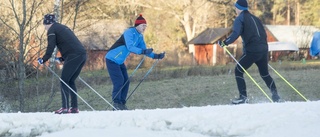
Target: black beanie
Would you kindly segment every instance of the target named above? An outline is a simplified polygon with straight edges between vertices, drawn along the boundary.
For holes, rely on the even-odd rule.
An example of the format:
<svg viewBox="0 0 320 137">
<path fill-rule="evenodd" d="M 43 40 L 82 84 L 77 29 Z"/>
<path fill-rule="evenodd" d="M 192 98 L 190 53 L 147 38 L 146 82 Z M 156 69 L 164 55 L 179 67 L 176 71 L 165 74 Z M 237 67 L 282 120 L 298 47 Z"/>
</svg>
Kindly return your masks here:
<svg viewBox="0 0 320 137">
<path fill-rule="evenodd" d="M 241 10 L 248 10 L 248 5 L 247 0 L 237 0 L 236 4 L 235 2 L 235 7 L 236 7 Z"/>
<path fill-rule="evenodd" d="M 55 15 L 51 14 L 46 14 L 44 17 L 43 24 L 47 25 L 52 24 L 56 22 L 55 17 Z"/>
</svg>

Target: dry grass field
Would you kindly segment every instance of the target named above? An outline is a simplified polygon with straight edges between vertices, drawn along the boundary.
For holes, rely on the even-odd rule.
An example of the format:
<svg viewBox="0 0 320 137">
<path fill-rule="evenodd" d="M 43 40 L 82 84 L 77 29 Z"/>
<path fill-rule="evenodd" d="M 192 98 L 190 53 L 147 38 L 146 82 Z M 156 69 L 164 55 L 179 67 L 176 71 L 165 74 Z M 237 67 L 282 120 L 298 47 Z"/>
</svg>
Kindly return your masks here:
<svg viewBox="0 0 320 137">
<path fill-rule="evenodd" d="M 144 80 L 127 102 L 128 107 L 132 109 L 143 109 L 166 108 L 174 107 L 195 106 L 218 105 L 230 104 L 230 100 L 238 96 L 238 93 L 234 76 L 233 69 L 234 65 L 214 69 L 207 67 L 188 68 L 187 71 L 181 68 L 169 71 L 164 69 L 155 71 L 149 75 L 145 81 Z M 303 98 L 312 101 L 320 99 L 320 94 L 319 90 L 320 86 L 319 79 L 320 69 L 317 62 L 309 67 L 306 67 L 298 63 L 297 65 L 281 64 L 282 65 L 276 63 L 271 65 L 278 73 L 278 74 L 270 68 L 269 70 L 271 75 L 276 83 L 277 89 L 283 101 L 307 101 Z M 257 103 L 270 102 L 263 92 L 264 92 L 270 97 L 270 92 L 261 78 L 255 66 L 253 66 L 247 71 L 263 90 L 260 90 L 249 77 L 245 75 L 247 86 L 247 90 L 250 101 L 249 103 Z M 110 80 L 104 84 L 100 84 L 99 86 L 95 86 L 96 90 L 102 93 L 107 100 L 111 100 L 111 93 L 112 87 Z M 130 87 L 130 93 L 137 86 L 146 71 L 141 71 L 134 75 Z M 102 109 L 108 104 L 101 99 L 97 98 L 93 101 L 91 101 L 97 108 Z M 86 92 L 85 96 L 98 96 L 87 89 L 80 92 L 81 93 Z M 111 109 L 111 107 L 107 107 L 107 109 Z"/>
<path fill-rule="evenodd" d="M 236 83 L 234 76 L 234 63 L 224 66 L 219 66 L 173 67 L 166 67 L 159 63 L 135 91 L 128 101 L 127 105 L 129 109 L 144 109 L 167 108 L 175 108 L 193 106 L 222 105 L 230 104 L 231 99 L 238 97 L 238 93 Z M 320 71 L 320 62 L 318 61 L 304 63 L 298 62 L 271 63 L 271 65 L 281 76 L 271 69 L 269 71 L 275 82 L 280 96 L 283 101 L 305 101 L 304 96 L 307 100 L 314 101 L 320 99 L 320 85 L 319 81 Z M 27 91 L 29 95 L 25 97 L 26 112 L 43 111 L 52 111 L 60 107 L 61 101 L 59 79 L 54 79 L 54 84 L 55 94 L 46 89 L 44 93 L 37 95 L 37 91 Z M 245 74 L 248 96 L 250 100 L 249 103 L 261 103 L 270 102 L 266 95 L 271 96 L 270 92 L 261 78 L 255 65 L 246 70 L 263 90 L 260 90 L 249 77 Z M 112 85 L 106 69 L 100 71 L 82 72 L 80 77 L 95 89 L 102 96 L 111 103 L 111 97 Z M 110 106 L 94 92 L 79 80 L 77 80 L 78 94 L 85 100 L 96 110 L 111 110 Z M 149 68 L 140 68 L 131 78 L 129 94 L 137 86 L 141 79 L 147 72 Z M 18 107 L 18 96 L 8 98 L 4 98 L 6 103 L 6 107 L 5 112 L 15 112 Z M 41 88 L 49 88 L 51 77 L 37 79 L 45 81 L 39 83 Z M 91 110 L 88 106 L 79 99 L 78 100 L 80 110 Z M 28 87 L 35 87 L 34 82 L 31 80 L 26 82 Z M 2 92 L 1 95 L 13 95 L 14 92 Z M 133 70 L 129 70 L 129 74 L 132 73 Z M 290 83 L 296 90 L 289 85 Z"/>
</svg>

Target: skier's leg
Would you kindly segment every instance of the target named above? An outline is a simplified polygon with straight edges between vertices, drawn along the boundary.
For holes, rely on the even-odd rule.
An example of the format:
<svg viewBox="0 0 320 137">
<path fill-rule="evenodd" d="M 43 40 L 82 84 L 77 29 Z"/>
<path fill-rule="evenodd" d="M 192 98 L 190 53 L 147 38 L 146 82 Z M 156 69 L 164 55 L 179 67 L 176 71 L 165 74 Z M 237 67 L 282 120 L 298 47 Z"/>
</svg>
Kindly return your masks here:
<svg viewBox="0 0 320 137">
<path fill-rule="evenodd" d="M 61 89 L 62 107 L 54 112 L 56 113 L 54 114 L 61 114 L 68 113 L 69 105 L 69 95 L 71 91 L 70 90 L 65 84 L 68 84 L 69 86 L 69 78 L 67 74 L 68 74 L 68 69 L 63 68 L 62 70 L 61 77 L 62 81 L 60 81 Z M 64 81 L 65 83 L 61 82 Z"/>
<path fill-rule="evenodd" d="M 280 98 L 277 92 L 276 84 L 275 83 L 273 79 L 270 75 L 268 69 L 268 54 L 266 53 L 267 54 L 262 54 L 262 56 L 260 60 L 256 62 L 256 64 L 258 67 L 260 75 L 265 82 L 267 86 L 270 90 L 272 94 L 272 99 L 274 102 L 278 102 Z"/>
<path fill-rule="evenodd" d="M 120 68 L 124 79 L 124 83 L 122 84 L 124 84 L 121 93 L 121 103 L 125 105 L 126 104 L 126 100 L 129 88 L 130 81 L 128 75 L 126 66 L 123 64 L 119 66 L 121 67 Z"/>
<path fill-rule="evenodd" d="M 85 63 L 86 59 L 86 55 L 81 55 L 83 56 L 78 56 L 71 61 L 70 60 L 70 65 L 71 63 L 72 67 L 70 67 L 71 71 L 73 70 L 73 75 L 70 80 L 69 85 L 77 94 L 77 89 L 75 83 L 76 78 L 78 77 Z M 77 95 L 73 92 L 70 92 L 71 100 L 71 107 L 77 109 L 78 107 Z"/>
<path fill-rule="evenodd" d="M 120 65 L 119 65 L 114 62 L 110 60 L 106 59 L 106 63 L 109 75 L 111 80 L 113 84 L 112 99 L 114 103 L 121 103 L 121 93 L 122 95 L 121 91 L 118 91 L 121 89 L 125 80 L 124 79 L 123 75 L 121 71 Z M 121 92 L 119 93 L 117 92 Z"/>
<path fill-rule="evenodd" d="M 69 55 L 65 60 L 63 68 L 61 75 L 61 79 L 70 87 L 76 92 L 77 92 L 76 88 L 75 87 L 74 80 L 76 79 L 80 72 L 82 67 L 84 64 L 84 60 L 86 59 L 86 55 Z M 69 94 L 76 97 L 75 93 L 73 93 L 63 82 L 62 84 L 62 91 L 65 91 L 62 99 L 63 101 L 64 106 L 66 106 L 66 108 L 69 108 Z"/>
<path fill-rule="evenodd" d="M 250 54 L 243 54 L 239 61 L 239 64 L 236 65 L 235 70 L 235 77 L 237 84 L 238 89 L 240 96 L 247 97 L 246 85 L 244 77 L 243 78 L 244 71 L 241 67 L 241 66 L 246 70 L 252 65 L 254 60 L 252 60 L 252 56 L 251 58 Z"/>
<path fill-rule="evenodd" d="M 61 90 L 62 104 L 62 108 L 64 108 L 68 109 L 69 107 L 69 98 L 70 90 L 61 80 L 60 84 L 61 86 Z M 64 68 L 63 67 L 61 75 L 61 79 L 67 84 L 69 85 L 69 79 L 70 79 L 67 74 L 68 74 L 68 69 Z"/>
</svg>

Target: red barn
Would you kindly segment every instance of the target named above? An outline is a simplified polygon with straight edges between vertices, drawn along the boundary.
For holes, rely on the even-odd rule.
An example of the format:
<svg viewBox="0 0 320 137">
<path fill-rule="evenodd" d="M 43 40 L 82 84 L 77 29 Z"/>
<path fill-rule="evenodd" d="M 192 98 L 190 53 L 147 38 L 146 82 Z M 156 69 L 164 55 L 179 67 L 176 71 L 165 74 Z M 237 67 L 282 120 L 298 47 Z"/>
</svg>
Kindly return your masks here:
<svg viewBox="0 0 320 137">
<path fill-rule="evenodd" d="M 219 47 L 219 45 L 214 43 L 223 38 L 225 38 L 230 34 L 231 30 L 230 28 L 207 28 L 207 29 L 194 38 L 187 43 L 192 45 L 189 47 L 191 48 L 191 52 L 193 52 L 194 57 L 198 65 L 208 65 L 225 64 L 226 62 L 225 54 L 223 48 Z"/>
</svg>

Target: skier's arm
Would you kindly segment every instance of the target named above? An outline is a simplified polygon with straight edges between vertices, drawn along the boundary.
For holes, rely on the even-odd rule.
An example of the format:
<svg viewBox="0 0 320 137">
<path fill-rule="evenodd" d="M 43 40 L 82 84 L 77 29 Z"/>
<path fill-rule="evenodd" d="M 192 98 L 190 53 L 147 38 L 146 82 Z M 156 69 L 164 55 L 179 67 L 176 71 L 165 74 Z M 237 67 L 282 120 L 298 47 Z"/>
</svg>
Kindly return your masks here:
<svg viewBox="0 0 320 137">
<path fill-rule="evenodd" d="M 232 32 L 230 36 L 223 42 L 227 45 L 228 45 L 234 42 L 240 35 L 243 30 L 243 26 L 242 24 L 241 17 L 244 17 L 242 16 L 238 16 L 235 20 L 233 26 Z"/>
<path fill-rule="evenodd" d="M 42 59 L 43 59 L 43 62 L 45 62 L 50 58 L 51 58 L 53 52 L 56 45 L 56 36 L 54 32 L 48 32 L 48 37 L 47 35 L 48 39 L 47 37 L 48 41 L 48 44 L 45 55 L 44 55 Z"/>
<path fill-rule="evenodd" d="M 146 50 L 147 49 L 146 46 L 143 36 L 138 46 L 140 48 L 143 50 Z M 154 58 L 154 53 L 152 52 L 148 54 L 144 54 L 147 56 L 151 58 Z M 151 51 L 152 51 L 152 50 L 151 49 Z"/>
</svg>

